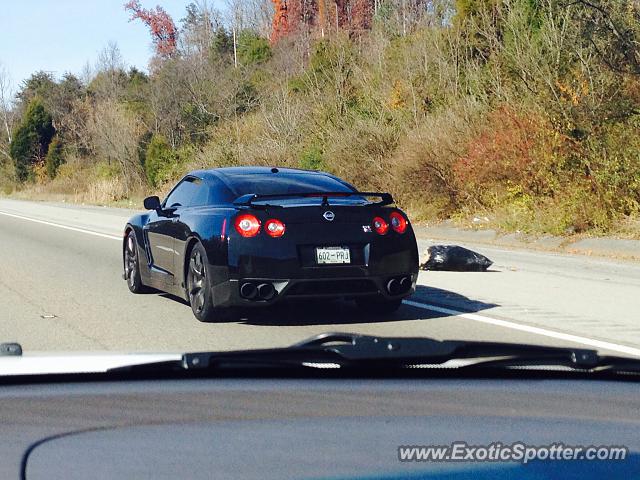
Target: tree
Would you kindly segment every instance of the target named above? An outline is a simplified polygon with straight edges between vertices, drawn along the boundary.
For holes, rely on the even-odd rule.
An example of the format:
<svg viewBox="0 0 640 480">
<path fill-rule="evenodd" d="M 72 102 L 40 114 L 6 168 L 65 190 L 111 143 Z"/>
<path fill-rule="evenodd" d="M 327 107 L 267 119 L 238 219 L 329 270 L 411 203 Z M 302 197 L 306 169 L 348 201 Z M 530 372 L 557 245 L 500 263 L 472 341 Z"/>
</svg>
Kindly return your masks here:
<svg viewBox="0 0 640 480">
<path fill-rule="evenodd" d="M 4 66 L 0 64 L 0 114 L 3 128 L 0 134 L 0 152 L 7 158 L 9 157 L 7 145 L 11 143 L 12 139 L 12 135 L 14 112 L 12 101 L 12 84 L 9 73 Z"/>
<path fill-rule="evenodd" d="M 132 11 L 131 21 L 139 19 L 149 28 L 151 33 L 156 52 L 161 57 L 167 57 L 171 56 L 176 52 L 177 38 L 177 30 L 174 22 L 167 12 L 161 6 L 156 6 L 155 9 L 143 9 L 139 0 L 131 0 L 125 4 L 125 9 Z"/>
<path fill-rule="evenodd" d="M 259 36 L 251 30 L 243 30 L 238 37 L 237 56 L 240 64 L 246 66 L 267 61 L 271 55 L 271 49 L 268 40 Z"/>
<path fill-rule="evenodd" d="M 77 77 L 69 73 L 65 73 L 62 79 L 56 84 L 48 98 L 43 100 L 45 103 L 45 109 L 51 114 L 54 127 L 58 136 L 67 144 L 77 139 L 76 134 L 73 130 L 76 120 L 76 114 L 75 107 L 78 101 L 82 99 L 85 95 L 85 89 Z"/>
<path fill-rule="evenodd" d="M 87 133 L 97 158 L 109 163 L 113 161 L 117 163 L 124 186 L 125 194 L 129 195 L 134 187 L 140 186 L 142 182 L 138 151 L 140 138 L 144 130 L 139 118 L 129 112 L 124 105 L 116 101 L 107 99 L 96 103 L 93 109 L 91 117 L 87 120 Z"/>
<path fill-rule="evenodd" d="M 160 134 L 154 134 L 147 148 L 145 158 L 145 172 L 150 185 L 156 187 L 168 179 L 163 174 L 164 171 L 170 170 L 176 160 L 175 155 L 170 146 L 166 138 Z"/>
<path fill-rule="evenodd" d="M 24 105 L 28 105 L 35 97 L 39 97 L 41 99 L 46 99 L 51 95 L 56 86 L 55 81 L 51 73 L 43 71 L 38 71 L 30 76 L 28 79 L 23 82 L 20 90 L 16 95 L 19 101 Z"/>
<path fill-rule="evenodd" d="M 256 31 L 261 37 L 268 38 L 271 32 L 274 13 L 274 6 L 272 0 L 245 0 L 247 12 L 246 14 L 249 27 Z"/>
<path fill-rule="evenodd" d="M 191 55 L 195 54 L 201 57 L 207 57 L 209 53 L 215 32 L 221 25 L 220 15 L 218 11 L 208 5 L 206 0 L 204 1 L 187 5 L 186 10 L 186 16 L 180 21 L 182 25 L 180 33 L 180 47 L 182 55 Z"/>
<path fill-rule="evenodd" d="M 37 96 L 29 104 L 26 112 L 22 121 L 13 134 L 13 140 L 10 146 L 10 154 L 15 163 L 16 174 L 19 181 L 25 181 L 29 176 L 33 164 L 42 160 L 55 133 L 51 115 L 46 111 L 44 105 Z"/>
<path fill-rule="evenodd" d="M 223 58 L 231 58 L 233 54 L 233 39 L 231 34 L 223 27 L 218 27 L 216 31 L 212 40 L 211 50 L 215 56 Z"/>
<path fill-rule="evenodd" d="M 606 66 L 616 73 L 640 75 L 640 4 L 636 2 L 617 0 L 577 0 L 568 4 L 576 8 L 574 15 L 581 28 L 583 38 L 590 44 Z"/>
<path fill-rule="evenodd" d="M 494 9 L 498 3 L 496 0 L 456 0 L 455 2 L 457 21 L 461 22 L 475 16 Z"/>
<path fill-rule="evenodd" d="M 101 99 L 107 99 L 116 100 L 121 98 L 128 78 L 125 70 L 126 66 L 117 43 L 113 42 L 109 42 L 100 52 L 90 80 L 87 85 L 87 91 L 92 96 Z"/>
<path fill-rule="evenodd" d="M 47 154 L 45 160 L 46 171 L 48 176 L 52 179 L 56 176 L 58 169 L 65 161 L 63 154 L 63 144 L 59 137 L 56 135 L 52 140 L 49 145 Z"/>
</svg>

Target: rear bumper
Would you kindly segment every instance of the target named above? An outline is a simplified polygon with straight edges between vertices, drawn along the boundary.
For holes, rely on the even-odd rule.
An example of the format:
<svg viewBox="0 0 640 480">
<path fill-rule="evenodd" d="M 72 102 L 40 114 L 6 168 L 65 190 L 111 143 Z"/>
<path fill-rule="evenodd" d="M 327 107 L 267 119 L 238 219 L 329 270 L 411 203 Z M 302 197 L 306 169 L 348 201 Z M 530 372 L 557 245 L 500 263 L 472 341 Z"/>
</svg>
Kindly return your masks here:
<svg viewBox="0 0 640 480">
<path fill-rule="evenodd" d="M 213 288 L 213 296 L 218 307 L 237 306 L 257 307 L 273 304 L 289 298 L 350 298 L 364 296 L 379 296 L 391 300 L 405 297 L 414 293 L 418 270 L 418 253 L 415 237 L 410 227 L 403 235 L 392 231 L 383 236 L 365 232 L 360 224 L 338 224 L 330 226 L 312 223 L 304 226 L 303 231 L 280 238 L 240 238 L 234 235 L 229 238 L 227 276 L 218 278 L 222 281 Z M 318 265 L 315 250 L 319 247 L 344 247 L 350 250 L 350 264 Z M 241 289 L 248 282 L 257 287 L 263 284 L 271 285 L 273 295 L 266 298 L 249 298 Z M 388 283 L 395 279 L 398 283 L 404 278 L 401 289 L 389 289 Z"/>
<path fill-rule="evenodd" d="M 416 291 L 417 272 L 406 272 L 408 273 L 382 276 L 327 278 L 250 278 L 232 279 L 221 283 L 213 287 L 214 298 L 218 307 L 262 307 L 274 304 L 288 299 L 307 298 L 351 298 L 367 296 L 380 296 L 390 300 L 407 297 Z M 273 285 L 272 296 L 268 294 L 266 299 L 257 294 L 252 298 L 246 298 L 241 292 L 241 287 L 245 284 L 252 284 L 257 287 L 261 285 Z M 396 282 L 393 286 L 399 290 L 393 288 L 389 292 L 389 284 L 392 280 Z M 399 286 L 401 279 L 406 279 L 401 287 Z M 262 289 L 268 293 L 270 289 L 266 287 Z"/>
</svg>

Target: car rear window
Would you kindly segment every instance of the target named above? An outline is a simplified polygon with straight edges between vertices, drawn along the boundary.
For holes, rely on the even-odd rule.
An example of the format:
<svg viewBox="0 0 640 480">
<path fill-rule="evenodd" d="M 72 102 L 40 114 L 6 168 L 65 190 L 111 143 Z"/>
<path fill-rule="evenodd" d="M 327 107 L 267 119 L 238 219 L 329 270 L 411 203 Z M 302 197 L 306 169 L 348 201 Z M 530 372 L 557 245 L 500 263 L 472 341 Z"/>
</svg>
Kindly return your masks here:
<svg viewBox="0 0 640 480">
<path fill-rule="evenodd" d="M 355 188 L 331 177 L 323 175 L 303 174 L 246 174 L 231 176 L 231 185 L 238 196 L 247 194 L 270 195 L 276 195 L 294 193 L 335 192 L 350 192 L 355 191 Z"/>
</svg>

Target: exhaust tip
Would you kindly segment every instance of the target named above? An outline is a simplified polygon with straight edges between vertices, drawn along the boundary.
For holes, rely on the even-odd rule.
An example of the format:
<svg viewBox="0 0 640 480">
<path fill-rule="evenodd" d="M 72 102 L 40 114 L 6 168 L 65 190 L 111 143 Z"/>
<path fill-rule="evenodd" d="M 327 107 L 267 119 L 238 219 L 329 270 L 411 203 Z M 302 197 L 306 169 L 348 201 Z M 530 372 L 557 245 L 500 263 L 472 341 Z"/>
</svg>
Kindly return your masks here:
<svg viewBox="0 0 640 480">
<path fill-rule="evenodd" d="M 255 298 L 258 294 L 258 289 L 255 284 L 248 282 L 244 283 L 240 286 L 240 294 L 243 298 L 250 299 L 250 300 Z"/>
<path fill-rule="evenodd" d="M 261 299 L 266 300 L 270 300 L 275 297 L 276 293 L 275 287 L 270 283 L 262 283 L 257 288 L 258 295 Z"/>
<path fill-rule="evenodd" d="M 400 284 L 397 279 L 393 278 L 387 282 L 387 283 L 386 287 L 389 294 L 394 295 L 398 294 L 400 291 Z"/>
<path fill-rule="evenodd" d="M 412 284 L 410 276 L 406 276 L 401 278 L 399 283 L 400 291 L 405 292 L 409 290 L 410 289 Z"/>
</svg>

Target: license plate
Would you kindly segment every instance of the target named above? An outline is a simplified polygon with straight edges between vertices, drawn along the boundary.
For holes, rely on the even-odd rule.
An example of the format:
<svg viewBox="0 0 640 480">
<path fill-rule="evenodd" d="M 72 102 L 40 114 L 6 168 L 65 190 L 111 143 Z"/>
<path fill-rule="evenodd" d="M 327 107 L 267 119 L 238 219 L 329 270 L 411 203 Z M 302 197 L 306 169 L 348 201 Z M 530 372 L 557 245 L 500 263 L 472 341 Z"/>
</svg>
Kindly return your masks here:
<svg viewBox="0 0 640 480">
<path fill-rule="evenodd" d="M 343 247 L 324 247 L 322 248 L 316 248 L 316 260 L 318 264 L 350 264 L 350 252 L 349 248 Z"/>
</svg>

